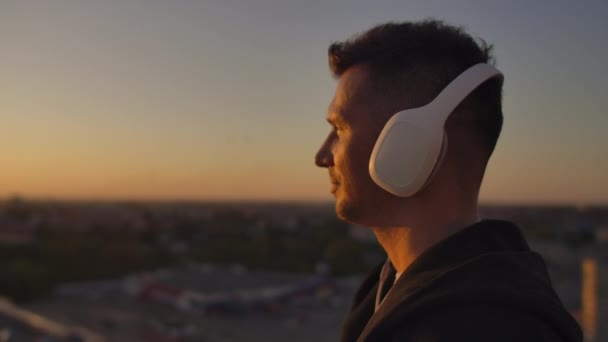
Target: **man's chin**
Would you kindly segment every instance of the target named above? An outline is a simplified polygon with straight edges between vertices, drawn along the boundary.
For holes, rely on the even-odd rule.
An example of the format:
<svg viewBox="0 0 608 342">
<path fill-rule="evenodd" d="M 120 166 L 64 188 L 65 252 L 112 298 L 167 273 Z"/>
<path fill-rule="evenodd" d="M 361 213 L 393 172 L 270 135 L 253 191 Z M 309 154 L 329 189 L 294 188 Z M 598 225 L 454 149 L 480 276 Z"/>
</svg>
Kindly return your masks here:
<svg viewBox="0 0 608 342">
<path fill-rule="evenodd" d="M 337 199 L 335 208 L 336 210 L 336 216 L 343 221 L 350 223 L 356 224 L 359 220 L 362 213 L 361 208 L 351 201 L 343 199 Z"/>
<path fill-rule="evenodd" d="M 353 224 L 368 226 L 373 226 L 381 223 L 382 217 L 377 216 L 381 211 L 380 200 L 362 200 L 356 201 L 351 199 L 341 198 L 337 198 L 335 208 L 336 214 L 340 220 Z"/>
</svg>

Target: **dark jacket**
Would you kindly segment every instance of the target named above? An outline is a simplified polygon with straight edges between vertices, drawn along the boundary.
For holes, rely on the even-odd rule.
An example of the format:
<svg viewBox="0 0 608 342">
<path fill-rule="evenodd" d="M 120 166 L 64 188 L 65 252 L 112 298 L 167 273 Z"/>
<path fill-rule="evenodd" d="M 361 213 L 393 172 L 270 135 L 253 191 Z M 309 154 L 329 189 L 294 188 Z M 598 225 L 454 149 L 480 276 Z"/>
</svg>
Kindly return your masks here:
<svg viewBox="0 0 608 342">
<path fill-rule="evenodd" d="M 341 341 L 413 341 L 417 342 L 474 341 L 582 341 L 582 334 L 579 326 L 563 306 L 553 288 L 542 257 L 530 249 L 519 229 L 510 222 L 496 220 L 483 220 L 438 243 L 420 255 L 405 271 L 389 291 L 378 311 L 373 313 L 379 276 L 382 265 L 377 266 L 364 280 L 354 298 L 352 307 L 343 325 Z"/>
</svg>

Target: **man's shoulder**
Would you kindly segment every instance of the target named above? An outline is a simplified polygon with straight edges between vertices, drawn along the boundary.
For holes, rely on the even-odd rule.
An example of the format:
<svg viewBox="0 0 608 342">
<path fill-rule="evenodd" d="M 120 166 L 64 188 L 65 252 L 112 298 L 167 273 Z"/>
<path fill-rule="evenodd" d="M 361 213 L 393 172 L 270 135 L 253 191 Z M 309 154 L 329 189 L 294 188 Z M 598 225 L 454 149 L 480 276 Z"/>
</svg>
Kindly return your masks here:
<svg viewBox="0 0 608 342">
<path fill-rule="evenodd" d="M 563 340 L 552 327 L 541 318 L 531 313 L 506 307 L 487 305 L 479 303 L 463 306 L 454 306 L 436 307 L 426 312 L 421 313 L 404 324 L 396 325 L 394 330 L 390 334 L 390 341 L 423 341 L 432 342 L 455 341 L 561 341 Z"/>
</svg>

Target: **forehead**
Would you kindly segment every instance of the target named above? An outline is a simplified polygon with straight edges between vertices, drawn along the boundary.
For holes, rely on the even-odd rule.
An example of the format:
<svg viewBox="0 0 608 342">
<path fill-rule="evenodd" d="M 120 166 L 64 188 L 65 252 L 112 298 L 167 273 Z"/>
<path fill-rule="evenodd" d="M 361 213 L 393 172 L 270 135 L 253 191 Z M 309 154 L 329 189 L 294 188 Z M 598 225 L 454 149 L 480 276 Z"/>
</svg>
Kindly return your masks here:
<svg viewBox="0 0 608 342">
<path fill-rule="evenodd" d="M 375 99 L 375 95 L 372 89 L 369 71 L 363 66 L 355 66 L 350 68 L 343 74 L 339 78 L 334 97 L 329 107 L 328 114 L 328 119 L 331 120 L 352 122 L 357 120 L 362 116 L 370 115 L 370 110 L 373 105 Z"/>
</svg>

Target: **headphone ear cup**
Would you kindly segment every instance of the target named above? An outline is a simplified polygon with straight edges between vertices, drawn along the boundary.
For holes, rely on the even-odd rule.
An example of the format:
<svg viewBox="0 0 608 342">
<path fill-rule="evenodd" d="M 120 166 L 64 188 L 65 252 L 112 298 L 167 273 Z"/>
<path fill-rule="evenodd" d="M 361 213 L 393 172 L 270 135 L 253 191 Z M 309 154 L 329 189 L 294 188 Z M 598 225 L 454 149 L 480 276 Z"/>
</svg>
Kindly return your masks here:
<svg viewBox="0 0 608 342">
<path fill-rule="evenodd" d="M 412 196 L 426 184 L 440 156 L 445 133 L 443 127 L 436 130 L 420 126 L 410 120 L 390 120 L 380 135 L 372 153 L 370 161 L 370 174 L 373 180 L 382 188 L 398 196 L 405 197 Z"/>
<path fill-rule="evenodd" d="M 432 181 L 443 163 L 443 161 L 447 153 L 448 143 L 448 138 L 447 134 L 444 129 L 443 136 L 441 150 L 433 169 L 430 174 L 425 183 L 421 188 L 419 191 L 420 191 L 429 185 Z"/>
</svg>

